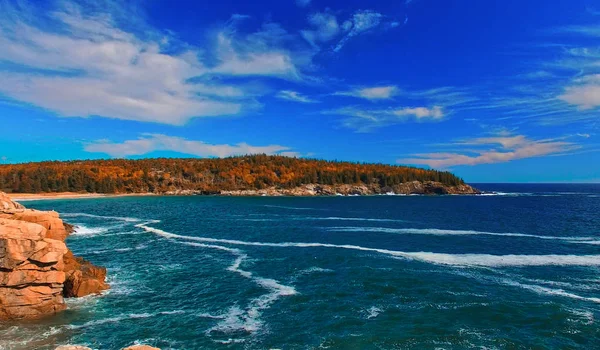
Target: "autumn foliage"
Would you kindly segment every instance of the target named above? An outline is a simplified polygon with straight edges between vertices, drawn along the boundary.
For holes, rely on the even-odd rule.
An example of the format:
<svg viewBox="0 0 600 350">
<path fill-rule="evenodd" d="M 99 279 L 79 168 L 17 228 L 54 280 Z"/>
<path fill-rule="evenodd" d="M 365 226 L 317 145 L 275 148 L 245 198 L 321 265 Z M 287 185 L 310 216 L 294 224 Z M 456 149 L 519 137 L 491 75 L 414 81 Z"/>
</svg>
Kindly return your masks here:
<svg viewBox="0 0 600 350">
<path fill-rule="evenodd" d="M 22 193 L 57 192 L 137 193 L 147 192 L 160 193 L 176 190 L 188 190 L 201 191 L 208 194 L 226 190 L 260 189 L 270 187 L 292 188 L 305 184 L 321 184 L 325 185 L 348 184 L 371 184 L 375 182 L 382 186 L 389 186 L 412 181 L 437 181 L 450 186 L 464 184 L 463 180 L 450 173 L 411 167 L 304 159 L 279 156 L 254 155 L 215 159 L 175 159 L 169 158 L 130 160 L 121 159 L 11 164 L 0 166 L 0 190 Z"/>
</svg>

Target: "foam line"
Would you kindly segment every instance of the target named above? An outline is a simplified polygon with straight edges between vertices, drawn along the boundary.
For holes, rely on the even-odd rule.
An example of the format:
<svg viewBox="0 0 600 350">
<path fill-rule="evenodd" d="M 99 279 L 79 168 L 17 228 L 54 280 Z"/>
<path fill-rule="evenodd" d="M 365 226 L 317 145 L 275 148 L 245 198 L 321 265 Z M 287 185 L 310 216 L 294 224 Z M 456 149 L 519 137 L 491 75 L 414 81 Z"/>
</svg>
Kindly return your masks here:
<svg viewBox="0 0 600 350">
<path fill-rule="evenodd" d="M 77 225 L 75 228 L 74 232 L 71 234 L 74 236 L 93 236 L 104 233 L 108 231 L 108 228 L 102 227 L 89 227 L 82 225 Z"/>
<path fill-rule="evenodd" d="M 143 220 L 135 218 L 128 217 L 106 216 L 95 215 L 91 214 L 83 213 L 61 213 L 62 218 L 63 217 L 86 217 L 104 219 L 110 219 L 122 221 L 127 222 L 139 222 Z"/>
<path fill-rule="evenodd" d="M 344 249 L 379 253 L 391 256 L 444 265 L 471 266 L 493 267 L 502 266 L 600 266 L 600 255 L 501 255 L 479 254 L 450 254 L 426 252 L 406 252 L 352 245 L 342 245 L 323 243 L 288 242 L 276 243 L 259 242 L 203 237 L 192 237 L 175 234 L 141 224 L 135 226 L 167 238 L 213 243 L 248 246 L 315 248 L 329 248 Z"/>
<path fill-rule="evenodd" d="M 434 235 L 486 235 L 493 236 L 516 237 L 534 238 L 552 240 L 564 240 L 585 243 L 594 239 L 594 237 L 567 237 L 553 236 L 535 235 L 519 233 L 499 233 L 470 230 L 458 230 L 436 229 L 429 228 L 425 229 L 405 228 L 400 229 L 379 227 L 334 227 L 326 229 L 329 231 L 338 232 L 373 232 L 394 233 L 411 234 Z"/>
<path fill-rule="evenodd" d="M 249 257 L 239 249 L 210 244 L 199 243 L 186 241 L 181 242 L 177 241 L 179 243 L 202 248 L 214 249 L 228 252 L 237 256 L 232 265 L 227 268 L 227 270 L 238 274 L 253 281 L 258 285 L 266 289 L 271 292 L 251 300 L 245 311 L 236 306 L 232 307 L 227 314 L 223 316 L 218 317 L 223 319 L 218 324 L 207 331 L 207 334 L 214 332 L 230 333 L 242 330 L 249 333 L 256 333 L 262 326 L 262 322 L 260 318 L 263 310 L 267 309 L 277 300 L 281 297 L 295 295 L 297 292 L 294 287 L 281 284 L 277 280 L 256 276 L 252 272 L 241 269 L 242 262 Z M 158 222 L 153 220 L 148 222 L 135 225 L 135 226 L 164 237 L 170 239 L 180 238 L 185 236 L 175 235 L 162 230 L 147 226 L 148 224 Z"/>
</svg>

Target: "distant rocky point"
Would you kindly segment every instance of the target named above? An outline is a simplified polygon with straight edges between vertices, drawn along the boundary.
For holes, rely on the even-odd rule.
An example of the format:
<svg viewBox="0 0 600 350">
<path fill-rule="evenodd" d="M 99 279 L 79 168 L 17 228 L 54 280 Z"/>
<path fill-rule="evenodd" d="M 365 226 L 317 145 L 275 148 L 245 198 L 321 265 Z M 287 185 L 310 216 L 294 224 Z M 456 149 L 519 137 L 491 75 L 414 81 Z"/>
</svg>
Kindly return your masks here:
<svg viewBox="0 0 600 350">
<path fill-rule="evenodd" d="M 0 320 L 19 320 L 38 319 L 59 312 L 67 308 L 63 297 L 80 297 L 98 293 L 109 288 L 105 281 L 107 269 L 98 267 L 83 259 L 73 255 L 64 242 L 73 229 L 70 225 L 64 223 L 55 211 L 41 211 L 28 209 L 13 201 L 0 191 Z"/>
<path fill-rule="evenodd" d="M 439 182 L 428 181 L 428 182 L 413 181 L 392 186 L 385 186 L 383 187 L 378 184 L 364 185 L 351 185 L 347 184 L 335 185 L 326 185 L 312 184 L 304 185 L 289 189 L 273 187 L 257 190 L 244 190 L 220 191 L 219 195 L 238 196 L 334 196 L 338 195 L 347 196 L 378 195 L 438 195 L 461 194 L 480 194 L 481 192 L 468 185 L 464 184 L 453 186 L 445 185 Z"/>
</svg>

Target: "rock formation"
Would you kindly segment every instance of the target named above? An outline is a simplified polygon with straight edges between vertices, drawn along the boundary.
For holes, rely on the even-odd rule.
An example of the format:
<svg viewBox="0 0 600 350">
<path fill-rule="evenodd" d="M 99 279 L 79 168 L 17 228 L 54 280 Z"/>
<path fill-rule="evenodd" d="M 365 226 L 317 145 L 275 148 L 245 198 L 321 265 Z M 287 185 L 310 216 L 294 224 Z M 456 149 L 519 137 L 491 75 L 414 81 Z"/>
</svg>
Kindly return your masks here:
<svg viewBox="0 0 600 350">
<path fill-rule="evenodd" d="M 412 181 L 393 186 L 380 186 L 377 182 L 370 185 L 361 184 L 353 185 L 348 184 L 332 185 L 309 184 L 289 189 L 273 187 L 257 190 L 244 190 L 222 191 L 218 194 L 232 196 L 322 196 L 345 195 L 368 195 L 387 194 L 408 195 L 412 194 L 427 195 L 462 194 L 480 194 L 481 192 L 468 185 L 448 186 L 439 182 L 427 181 L 429 182 Z M 188 195 L 192 193 L 169 193 L 168 194 Z"/>
<path fill-rule="evenodd" d="M 100 292 L 109 288 L 105 282 L 106 270 L 74 256 L 64 242 L 73 227 L 63 223 L 56 212 L 50 212 L 27 209 L 9 199 L 5 194 L 0 192 L 0 320 L 15 319 L 34 319 L 57 313 L 67 308 L 62 297 L 79 297 Z"/>
<path fill-rule="evenodd" d="M 73 345 L 64 345 L 56 348 L 55 350 L 92 350 L 91 348 L 83 346 Z M 130 346 L 123 349 L 121 350 L 159 350 L 161 349 L 145 345 L 132 345 L 134 346 Z"/>
</svg>

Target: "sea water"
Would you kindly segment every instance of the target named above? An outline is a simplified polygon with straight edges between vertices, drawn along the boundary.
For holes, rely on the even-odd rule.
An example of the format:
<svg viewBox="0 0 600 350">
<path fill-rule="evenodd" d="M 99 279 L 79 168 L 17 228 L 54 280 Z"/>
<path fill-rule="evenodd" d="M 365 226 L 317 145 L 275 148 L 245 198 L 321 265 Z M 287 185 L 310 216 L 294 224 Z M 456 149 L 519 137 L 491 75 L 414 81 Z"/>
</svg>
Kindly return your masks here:
<svg viewBox="0 0 600 350">
<path fill-rule="evenodd" d="M 52 349 L 59 344 L 81 344 L 97 349 L 117 349 L 140 342 L 164 349 L 417 349 L 600 348 L 600 185 L 478 185 L 481 189 L 497 192 L 482 196 L 396 196 L 295 198 L 287 197 L 131 197 L 73 200 L 31 201 L 26 206 L 43 210 L 57 210 L 67 222 L 77 225 L 76 232 L 66 241 L 75 254 L 107 268 L 111 290 L 102 295 L 68 300 L 69 309 L 58 316 L 37 322 L 0 324 L 0 349 Z"/>
</svg>

